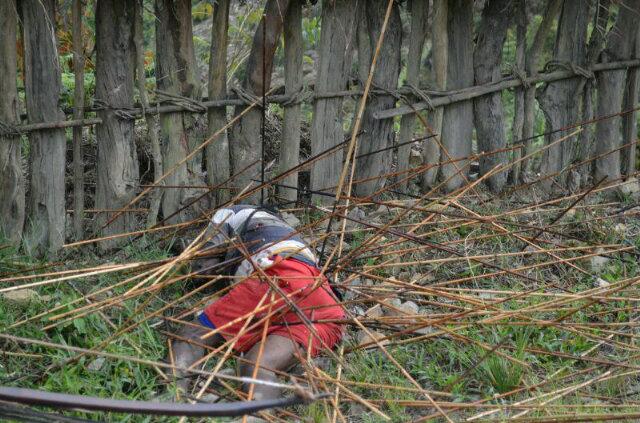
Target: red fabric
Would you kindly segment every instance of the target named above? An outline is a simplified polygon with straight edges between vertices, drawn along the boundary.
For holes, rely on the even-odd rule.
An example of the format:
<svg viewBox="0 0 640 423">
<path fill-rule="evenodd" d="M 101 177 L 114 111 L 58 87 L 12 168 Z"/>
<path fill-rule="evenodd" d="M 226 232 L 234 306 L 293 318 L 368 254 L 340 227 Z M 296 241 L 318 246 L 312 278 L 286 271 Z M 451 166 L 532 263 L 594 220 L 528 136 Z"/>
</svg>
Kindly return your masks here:
<svg viewBox="0 0 640 423">
<path fill-rule="evenodd" d="M 216 328 L 224 328 L 219 331 L 227 340 L 235 337 L 246 322 L 246 318 L 240 318 L 256 309 L 263 296 L 267 294 L 267 298 L 263 303 L 264 307 L 248 325 L 249 330 L 238 339 L 234 349 L 240 352 L 247 351 L 261 339 L 264 327 L 263 323 L 250 327 L 267 314 L 270 297 L 269 284 L 254 278 L 242 281 L 227 294 L 205 308 L 204 313 Z M 341 306 L 337 304 L 330 294 L 331 289 L 325 278 L 322 285 L 315 290 L 311 289 L 318 279 L 320 273 L 318 269 L 294 259 L 280 259 L 275 265 L 265 270 L 266 275 L 274 278 L 278 285 L 285 294 L 297 293 L 289 297 L 293 303 L 297 305 L 311 321 L 344 318 L 344 312 Z M 317 355 L 323 348 L 331 348 L 342 338 L 342 326 L 336 323 L 314 323 L 313 326 L 319 337 L 314 336 L 307 326 L 301 322 L 299 317 L 282 299 L 279 294 L 275 293 L 271 311 L 279 311 L 272 315 L 267 332 L 268 336 L 274 334 L 295 340 L 306 350 L 311 340 L 311 355 Z M 240 320 L 226 327 L 224 325 L 239 318 Z"/>
</svg>

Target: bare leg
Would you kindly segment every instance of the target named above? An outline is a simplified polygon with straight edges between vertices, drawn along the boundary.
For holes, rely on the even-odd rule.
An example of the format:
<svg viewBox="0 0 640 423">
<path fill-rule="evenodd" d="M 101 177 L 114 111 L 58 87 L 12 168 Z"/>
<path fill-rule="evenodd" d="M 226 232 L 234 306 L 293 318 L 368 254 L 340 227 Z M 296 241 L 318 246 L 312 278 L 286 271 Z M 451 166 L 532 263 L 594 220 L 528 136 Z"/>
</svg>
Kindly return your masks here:
<svg viewBox="0 0 640 423">
<path fill-rule="evenodd" d="M 205 349 L 204 345 L 212 347 L 220 345 L 225 341 L 219 333 L 206 339 L 199 339 L 204 335 L 210 331 L 210 329 L 202 326 L 197 326 L 184 325 L 177 334 L 179 338 L 191 341 L 191 343 L 185 341 L 179 340 L 174 341 L 172 346 L 175 360 L 176 367 L 185 368 L 190 366 L 199 359 L 203 357 L 205 353 Z M 191 384 L 188 372 L 177 370 L 178 379 L 176 385 L 183 392 L 188 392 Z"/>
<path fill-rule="evenodd" d="M 278 376 L 272 371 L 264 369 L 285 370 L 295 363 L 295 351 L 300 348 L 295 342 L 288 338 L 276 335 L 270 335 L 265 338 L 265 343 L 256 378 L 262 380 L 276 382 Z M 264 385 L 254 384 L 254 400 L 278 398 L 281 396 L 280 388 Z M 261 345 L 258 343 L 252 347 L 250 351 L 246 354 L 245 359 L 252 363 L 256 363 Z M 252 377 L 254 370 L 254 364 L 246 363 L 242 363 L 240 370 L 243 377 Z M 249 391 L 250 384 L 246 384 L 242 387 L 245 392 Z"/>
</svg>

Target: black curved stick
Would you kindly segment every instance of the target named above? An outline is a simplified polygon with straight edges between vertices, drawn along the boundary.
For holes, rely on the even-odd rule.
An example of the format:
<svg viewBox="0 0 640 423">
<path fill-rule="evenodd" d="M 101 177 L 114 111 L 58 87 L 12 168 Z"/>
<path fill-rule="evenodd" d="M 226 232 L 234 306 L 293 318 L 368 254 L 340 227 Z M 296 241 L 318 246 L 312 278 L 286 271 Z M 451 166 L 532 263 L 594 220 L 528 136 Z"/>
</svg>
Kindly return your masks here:
<svg viewBox="0 0 640 423">
<path fill-rule="evenodd" d="M 307 398 L 297 396 L 288 398 L 256 401 L 243 401 L 227 403 L 205 404 L 161 403 L 144 401 L 120 400 L 92 397 L 88 396 L 49 392 L 31 389 L 7 387 L 0 387 L 0 400 L 31 405 L 49 406 L 54 408 L 75 409 L 94 411 L 120 412 L 138 414 L 176 416 L 201 417 L 232 417 L 250 414 L 267 409 L 283 407 L 310 402 L 330 396 L 330 394 L 322 394 Z"/>
</svg>

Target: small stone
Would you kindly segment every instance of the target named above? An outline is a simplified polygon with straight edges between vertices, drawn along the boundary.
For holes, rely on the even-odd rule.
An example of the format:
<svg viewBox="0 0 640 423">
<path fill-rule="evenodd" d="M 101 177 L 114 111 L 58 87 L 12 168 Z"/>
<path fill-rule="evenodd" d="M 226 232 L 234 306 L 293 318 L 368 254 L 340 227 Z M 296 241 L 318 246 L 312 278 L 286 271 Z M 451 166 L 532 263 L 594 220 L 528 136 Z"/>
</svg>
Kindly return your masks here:
<svg viewBox="0 0 640 423">
<path fill-rule="evenodd" d="M 382 307 L 380 304 L 376 304 L 370 308 L 365 312 L 365 316 L 371 318 L 375 318 L 382 317 L 383 313 Z"/>
<path fill-rule="evenodd" d="M 610 286 L 611 284 L 607 281 L 601 278 L 597 278 L 595 285 L 600 288 L 606 288 Z"/>
<path fill-rule="evenodd" d="M 87 370 L 91 372 L 96 372 L 100 371 L 103 366 L 105 361 L 105 357 L 99 357 L 94 360 L 87 366 Z"/>
<path fill-rule="evenodd" d="M 480 291 L 479 296 L 480 299 L 491 300 L 496 298 L 496 295 L 492 293 L 485 292 L 481 292 Z"/>
<path fill-rule="evenodd" d="M 10 291 L 3 294 L 3 298 L 8 301 L 20 304 L 24 304 L 33 301 L 43 300 L 35 290 L 29 289 L 20 289 L 18 290 Z"/>
<path fill-rule="evenodd" d="M 318 357 L 314 359 L 313 360 L 314 366 L 326 372 L 330 370 L 332 362 L 331 358 L 325 357 Z"/>
<path fill-rule="evenodd" d="M 428 327 L 425 327 L 414 330 L 415 333 L 422 335 L 428 335 L 436 332 L 434 328 L 430 326 L 426 326 Z"/>
<path fill-rule="evenodd" d="M 601 256 L 594 256 L 590 258 L 591 268 L 594 272 L 598 272 L 603 270 L 606 266 L 610 260 L 609 258 Z M 599 248 L 594 252 L 599 253 L 604 253 L 605 249 Z"/>
<path fill-rule="evenodd" d="M 208 403 L 214 403 L 218 401 L 219 401 L 220 397 L 219 396 L 212 393 L 207 393 L 200 397 L 199 402 Z"/>
<path fill-rule="evenodd" d="M 423 164 L 423 160 L 422 155 L 419 151 L 412 149 L 410 149 L 409 163 L 411 167 L 418 167 L 422 165 Z"/>
<path fill-rule="evenodd" d="M 411 301 L 407 301 L 403 303 L 402 303 L 401 307 L 400 307 L 403 313 L 407 315 L 415 315 L 419 313 L 419 307 L 415 302 Z"/>
<path fill-rule="evenodd" d="M 573 209 L 570 209 L 564 214 L 562 218 L 565 220 L 573 220 L 576 214 L 576 210 L 572 208 Z"/>
<path fill-rule="evenodd" d="M 380 206 L 379 206 L 377 210 L 376 210 L 370 214 L 370 217 L 376 217 L 388 215 L 391 211 L 390 207 L 386 205 L 382 205 Z"/>
<path fill-rule="evenodd" d="M 349 211 L 347 215 L 350 218 L 360 220 L 364 220 L 366 216 L 366 214 L 363 210 L 358 207 L 355 207 Z"/>
<path fill-rule="evenodd" d="M 615 224 L 614 231 L 620 234 L 625 234 L 627 231 L 627 227 L 626 225 L 622 223 Z"/>
<path fill-rule="evenodd" d="M 400 307 L 402 302 L 400 299 L 396 298 L 392 298 L 384 301 L 384 305 L 385 305 L 383 309 L 385 315 L 394 315 L 391 313 L 397 313 L 394 309 L 394 308 L 398 308 Z"/>
<path fill-rule="evenodd" d="M 618 187 L 618 191 L 621 197 L 629 197 L 634 200 L 640 199 L 640 181 L 636 178 L 630 178 Z"/>
<path fill-rule="evenodd" d="M 300 225 L 301 222 L 294 214 L 286 212 L 282 214 L 282 219 L 289 225 L 294 228 L 295 228 Z"/>
<path fill-rule="evenodd" d="M 402 281 L 408 281 L 412 280 L 412 272 L 408 271 L 403 271 L 398 274 L 398 279 Z"/>
<path fill-rule="evenodd" d="M 368 410 L 366 407 L 361 404 L 356 402 L 352 402 L 349 406 L 349 413 L 350 417 L 358 420 L 362 419 L 363 416 L 367 414 Z"/>
<path fill-rule="evenodd" d="M 368 348 L 374 348 L 378 345 L 373 341 L 382 340 L 379 342 L 381 345 L 385 345 L 389 343 L 389 339 L 380 340 L 386 336 L 382 333 L 374 331 L 369 331 L 372 336 L 370 336 L 366 331 L 360 331 L 358 335 L 358 343 L 360 346 L 368 344 Z"/>
</svg>

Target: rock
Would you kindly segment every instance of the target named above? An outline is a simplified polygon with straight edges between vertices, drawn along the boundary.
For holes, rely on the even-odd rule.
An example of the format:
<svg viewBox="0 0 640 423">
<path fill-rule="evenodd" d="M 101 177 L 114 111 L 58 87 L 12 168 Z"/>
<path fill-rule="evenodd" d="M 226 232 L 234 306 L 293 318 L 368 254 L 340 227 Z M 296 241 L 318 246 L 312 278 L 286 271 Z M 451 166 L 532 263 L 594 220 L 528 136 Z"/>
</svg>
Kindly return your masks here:
<svg viewBox="0 0 640 423">
<path fill-rule="evenodd" d="M 408 282 L 412 280 L 412 272 L 408 271 L 400 271 L 398 275 L 398 279 L 405 282 Z"/>
<path fill-rule="evenodd" d="M 636 200 L 640 199 L 640 181 L 636 178 L 630 178 L 618 187 L 618 192 L 621 199 L 632 198 L 630 199 Z"/>
<path fill-rule="evenodd" d="M 563 215 L 562 219 L 565 220 L 573 220 L 576 214 L 576 210 L 573 208 L 571 209 L 570 209 Z"/>
<path fill-rule="evenodd" d="M 366 407 L 359 403 L 355 402 L 351 402 L 349 405 L 349 417 L 353 419 L 354 420 L 360 421 L 363 417 L 369 411 Z"/>
<path fill-rule="evenodd" d="M 87 370 L 91 372 L 99 372 L 103 366 L 105 361 L 105 357 L 99 357 L 94 360 L 87 366 Z"/>
<path fill-rule="evenodd" d="M 402 304 L 400 308 L 403 314 L 408 315 L 415 315 L 419 314 L 419 307 L 415 302 L 411 301 L 407 301 L 403 303 Z"/>
<path fill-rule="evenodd" d="M 568 176 L 567 179 L 567 183 L 568 189 L 570 193 L 575 193 L 580 192 L 581 182 L 581 174 L 577 171 L 575 169 L 570 171 Z"/>
<path fill-rule="evenodd" d="M 627 230 L 627 226 L 626 225 L 622 223 L 619 223 L 615 225 L 614 230 L 616 232 L 619 234 L 626 234 Z"/>
<path fill-rule="evenodd" d="M 359 220 L 363 220 L 366 218 L 366 214 L 363 210 L 358 207 L 355 207 L 349 211 L 347 215 L 350 218 Z"/>
<path fill-rule="evenodd" d="M 384 314 L 391 317 L 398 317 L 411 316 L 419 314 L 419 306 L 415 302 L 411 301 L 402 302 L 397 298 L 387 302 L 391 307 L 384 307 Z"/>
<path fill-rule="evenodd" d="M 601 271 L 606 267 L 610 260 L 609 258 L 601 256 L 593 256 L 590 260 L 591 267 L 592 271 L 596 272 L 600 272 Z M 604 253 L 605 249 L 599 248 L 594 252 L 599 253 Z"/>
<path fill-rule="evenodd" d="M 282 219 L 289 225 L 294 228 L 295 228 L 300 225 L 300 221 L 295 215 L 291 213 L 285 212 L 286 213 L 282 213 Z"/>
<path fill-rule="evenodd" d="M 601 288 L 605 288 L 610 286 L 611 284 L 607 281 L 601 278 L 597 278 L 595 285 L 595 287 Z"/>
<path fill-rule="evenodd" d="M 370 217 L 375 217 L 386 216 L 390 214 L 391 213 L 391 209 L 389 206 L 385 205 L 380 205 L 377 210 L 376 210 L 370 214 Z"/>
<path fill-rule="evenodd" d="M 410 150 L 409 161 L 409 165 L 412 167 L 418 167 L 422 165 L 423 164 L 423 160 L 421 152 L 417 150 L 412 149 Z"/>
<path fill-rule="evenodd" d="M 371 318 L 376 318 L 381 317 L 383 316 L 383 312 L 382 307 L 380 304 L 376 304 L 370 308 L 365 312 L 365 316 Z"/>
<path fill-rule="evenodd" d="M 429 326 L 421 328 L 415 330 L 414 332 L 421 335 L 428 335 L 436 332 L 436 331 L 433 327 Z"/>
<path fill-rule="evenodd" d="M 331 368 L 332 361 L 330 358 L 326 357 L 318 357 L 313 359 L 313 362 L 314 366 L 326 372 L 328 372 Z"/>
<path fill-rule="evenodd" d="M 496 298 L 497 297 L 495 294 L 486 292 L 480 292 L 479 294 L 479 298 L 481 299 L 488 300 L 492 300 Z"/>
<path fill-rule="evenodd" d="M 198 402 L 207 403 L 214 403 L 220 400 L 220 398 L 219 396 L 212 393 L 207 393 L 203 395 L 202 395 Z"/>
<path fill-rule="evenodd" d="M 2 296 L 5 300 L 16 303 L 20 304 L 24 304 L 33 301 L 40 301 L 45 300 L 50 298 L 48 296 L 42 297 L 34 290 L 30 289 L 18 289 L 20 290 L 9 291 L 3 294 Z"/>
<path fill-rule="evenodd" d="M 370 336 L 366 331 L 360 331 L 358 334 L 358 345 L 362 345 L 371 344 L 367 348 L 375 348 L 378 346 L 373 342 L 381 339 L 387 336 L 382 333 L 374 331 L 369 331 L 372 336 Z M 389 340 L 386 339 L 379 342 L 381 345 L 385 345 L 389 343 Z"/>
</svg>

